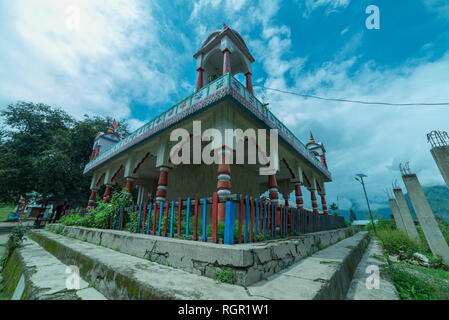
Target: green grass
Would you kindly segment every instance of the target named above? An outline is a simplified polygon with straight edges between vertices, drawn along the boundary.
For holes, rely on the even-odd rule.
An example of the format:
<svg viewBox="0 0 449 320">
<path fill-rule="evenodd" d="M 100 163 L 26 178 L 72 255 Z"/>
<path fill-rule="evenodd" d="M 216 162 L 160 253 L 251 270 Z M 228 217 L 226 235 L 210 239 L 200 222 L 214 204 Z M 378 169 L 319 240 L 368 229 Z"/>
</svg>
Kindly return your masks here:
<svg viewBox="0 0 449 320">
<path fill-rule="evenodd" d="M 7 221 L 8 216 L 14 208 L 16 206 L 9 204 L 0 204 L 0 222 Z"/>
<path fill-rule="evenodd" d="M 417 229 L 421 239 L 421 244 L 412 240 L 403 232 L 397 229 L 393 221 L 381 221 L 376 226 L 377 234 L 386 255 L 391 255 L 398 256 L 402 259 L 413 259 L 413 253 L 418 252 L 423 254 L 430 259 L 430 267 L 425 267 L 417 265 L 404 261 L 392 264 L 388 271 L 401 299 L 404 300 L 449 300 L 449 267 L 445 266 L 441 259 L 436 259 L 432 254 L 428 246 L 419 224 Z M 443 221 L 439 220 L 439 226 L 447 241 L 448 240 L 449 228 Z M 374 234 L 370 225 L 368 229 L 373 236 Z"/>
<path fill-rule="evenodd" d="M 402 262 L 400 263 L 396 263 L 393 268 L 389 269 L 389 273 L 395 285 L 399 295 L 402 300 L 449 300 L 449 272 L 439 269 L 427 268 Z"/>
</svg>

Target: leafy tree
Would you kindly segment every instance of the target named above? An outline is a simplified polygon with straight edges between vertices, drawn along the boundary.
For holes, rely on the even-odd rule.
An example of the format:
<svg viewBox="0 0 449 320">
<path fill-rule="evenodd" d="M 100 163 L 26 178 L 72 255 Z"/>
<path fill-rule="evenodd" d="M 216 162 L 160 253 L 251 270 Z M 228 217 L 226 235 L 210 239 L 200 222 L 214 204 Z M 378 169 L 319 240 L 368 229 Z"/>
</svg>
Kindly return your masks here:
<svg viewBox="0 0 449 320">
<path fill-rule="evenodd" d="M 39 103 L 25 102 L 19 102 L 8 105 L 0 114 L 6 127 L 0 132 L 0 201 L 9 202 L 15 202 L 26 193 L 36 191 L 44 195 L 89 194 L 90 177 L 83 175 L 82 171 L 90 157 L 94 138 L 99 131 L 105 131 L 111 124 L 113 119 L 109 117 L 90 117 L 86 116 L 81 120 L 75 120 L 63 110 Z M 118 127 L 118 134 L 128 135 L 128 129 L 126 123 Z"/>
<path fill-rule="evenodd" d="M 338 209 L 338 207 L 336 203 L 332 202 L 329 208 L 331 210 L 335 212 L 333 213 L 337 213 Z"/>
<path fill-rule="evenodd" d="M 351 223 L 355 220 L 357 220 L 358 219 L 355 213 L 351 207 L 350 212 L 350 214 L 349 219 Z"/>
</svg>

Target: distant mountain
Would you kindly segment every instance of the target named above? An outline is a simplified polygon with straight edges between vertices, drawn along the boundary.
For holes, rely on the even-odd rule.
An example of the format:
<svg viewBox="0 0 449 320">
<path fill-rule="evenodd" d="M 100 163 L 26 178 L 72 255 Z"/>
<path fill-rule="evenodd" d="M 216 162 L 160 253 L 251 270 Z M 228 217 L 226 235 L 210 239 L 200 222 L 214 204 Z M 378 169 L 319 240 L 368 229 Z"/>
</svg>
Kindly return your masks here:
<svg viewBox="0 0 449 320">
<path fill-rule="evenodd" d="M 423 187 L 424 192 L 427 199 L 428 200 L 434 214 L 449 224 L 449 189 L 445 186 L 431 186 L 429 187 Z M 385 207 L 380 208 L 376 210 L 375 209 L 374 218 L 379 218 L 379 216 L 384 219 L 391 219 L 391 209 L 387 201 L 385 201 Z M 354 210 L 356 214 L 358 219 L 369 219 L 369 215 L 366 209 L 363 213 L 359 210 Z M 414 219 L 417 219 L 412 205 L 409 198 L 408 194 L 405 194 L 405 197 L 411 212 Z M 349 210 L 340 210 L 340 215 L 344 216 L 346 220 L 349 220 Z"/>
</svg>

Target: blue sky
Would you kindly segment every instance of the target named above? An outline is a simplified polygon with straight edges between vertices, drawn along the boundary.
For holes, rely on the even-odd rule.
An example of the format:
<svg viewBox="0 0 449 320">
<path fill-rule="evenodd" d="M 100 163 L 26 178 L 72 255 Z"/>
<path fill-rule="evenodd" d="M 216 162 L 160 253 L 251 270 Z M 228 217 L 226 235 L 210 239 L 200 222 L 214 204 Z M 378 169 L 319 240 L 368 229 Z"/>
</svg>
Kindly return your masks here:
<svg viewBox="0 0 449 320">
<path fill-rule="evenodd" d="M 221 27 L 224 22 L 241 33 L 256 60 L 253 66 L 253 82 L 257 85 L 329 97 L 396 102 L 449 102 L 449 0 L 366 0 L 227 1 L 205 0 L 192 1 L 40 0 L 16 1 L 0 0 L 0 108 L 19 99 L 57 105 L 79 119 L 84 114 L 102 114 L 127 119 L 133 128 L 137 128 L 193 91 L 196 77 L 193 55 L 209 33 Z M 309 129 L 326 145 L 328 164 L 335 180 L 327 187 L 329 204 L 339 195 L 341 208 L 365 208 L 360 186 L 353 178 L 354 173 L 363 172 L 368 175 L 367 188 L 375 208 L 385 205 L 384 189 L 396 178 L 400 178 L 397 165 L 407 160 L 424 185 L 444 184 L 431 157 L 425 135 L 433 129 L 448 130 L 449 107 L 395 107 L 369 106 L 313 100 L 257 89 L 255 94 L 270 103 L 271 109 L 303 142 L 307 141 Z M 380 10 L 380 30 L 368 30 L 365 26 L 367 5 L 377 5 Z M 72 24 L 73 12 L 79 12 L 79 24 Z"/>
</svg>

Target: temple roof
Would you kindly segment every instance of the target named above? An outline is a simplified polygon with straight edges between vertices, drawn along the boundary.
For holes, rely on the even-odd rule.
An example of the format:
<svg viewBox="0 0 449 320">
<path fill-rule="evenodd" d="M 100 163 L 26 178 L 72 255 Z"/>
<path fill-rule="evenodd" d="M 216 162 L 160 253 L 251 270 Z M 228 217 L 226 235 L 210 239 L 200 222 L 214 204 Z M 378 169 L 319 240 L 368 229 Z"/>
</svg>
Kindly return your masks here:
<svg viewBox="0 0 449 320">
<path fill-rule="evenodd" d="M 206 52 L 215 45 L 226 35 L 228 35 L 248 58 L 252 62 L 256 61 L 251 54 L 245 42 L 241 36 L 236 30 L 232 29 L 225 24 L 224 24 L 222 29 L 218 29 L 212 32 L 206 39 L 201 46 L 197 53 L 195 53 L 194 58 L 196 58 L 202 53 Z"/>
</svg>

